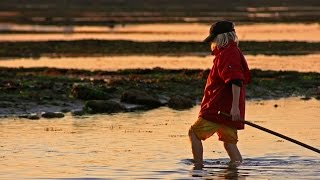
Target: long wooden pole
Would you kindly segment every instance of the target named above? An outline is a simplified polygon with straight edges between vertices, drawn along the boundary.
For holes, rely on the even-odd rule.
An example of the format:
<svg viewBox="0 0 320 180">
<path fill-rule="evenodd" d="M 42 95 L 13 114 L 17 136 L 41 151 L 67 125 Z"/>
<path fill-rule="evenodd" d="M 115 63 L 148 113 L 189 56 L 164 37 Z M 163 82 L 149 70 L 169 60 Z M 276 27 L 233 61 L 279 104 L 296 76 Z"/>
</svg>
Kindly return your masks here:
<svg viewBox="0 0 320 180">
<path fill-rule="evenodd" d="M 301 142 L 284 135 L 281 134 L 271 130 L 258 125 L 248 121 L 244 121 L 244 123 L 250 126 L 254 127 L 258 129 L 274 135 L 289 141 L 293 143 L 297 144 L 320 154 L 320 150 L 316 148 Z M 231 117 L 231 115 L 224 112 L 219 111 L 218 114 L 221 114 L 228 117 Z"/>
</svg>

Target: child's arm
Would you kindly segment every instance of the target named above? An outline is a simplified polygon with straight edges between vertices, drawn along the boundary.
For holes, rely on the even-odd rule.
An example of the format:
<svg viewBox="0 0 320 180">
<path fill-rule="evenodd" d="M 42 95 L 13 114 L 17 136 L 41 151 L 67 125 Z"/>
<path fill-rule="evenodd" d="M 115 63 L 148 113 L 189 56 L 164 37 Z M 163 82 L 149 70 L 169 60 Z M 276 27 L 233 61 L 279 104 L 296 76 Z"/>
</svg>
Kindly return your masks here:
<svg viewBox="0 0 320 180">
<path fill-rule="evenodd" d="M 232 117 L 233 122 L 235 120 L 239 120 L 241 119 L 240 116 L 239 104 L 240 92 L 241 88 L 238 85 L 232 84 L 232 93 L 233 97 L 232 106 L 230 113 L 230 114 Z"/>
</svg>

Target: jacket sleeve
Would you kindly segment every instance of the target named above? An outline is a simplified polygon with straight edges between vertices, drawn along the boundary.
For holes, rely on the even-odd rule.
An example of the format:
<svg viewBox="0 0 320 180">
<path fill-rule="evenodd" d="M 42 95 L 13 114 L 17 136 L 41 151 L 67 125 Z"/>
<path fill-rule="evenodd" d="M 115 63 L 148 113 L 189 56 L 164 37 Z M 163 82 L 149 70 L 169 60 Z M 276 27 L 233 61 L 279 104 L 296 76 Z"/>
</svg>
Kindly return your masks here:
<svg viewBox="0 0 320 180">
<path fill-rule="evenodd" d="M 239 80 L 244 81 L 245 79 L 244 74 L 244 70 L 241 63 L 241 57 L 239 53 L 234 51 L 230 51 L 232 52 L 228 52 L 225 54 L 221 55 L 218 65 L 218 71 L 219 75 L 221 78 L 226 84 L 233 80 Z"/>
</svg>

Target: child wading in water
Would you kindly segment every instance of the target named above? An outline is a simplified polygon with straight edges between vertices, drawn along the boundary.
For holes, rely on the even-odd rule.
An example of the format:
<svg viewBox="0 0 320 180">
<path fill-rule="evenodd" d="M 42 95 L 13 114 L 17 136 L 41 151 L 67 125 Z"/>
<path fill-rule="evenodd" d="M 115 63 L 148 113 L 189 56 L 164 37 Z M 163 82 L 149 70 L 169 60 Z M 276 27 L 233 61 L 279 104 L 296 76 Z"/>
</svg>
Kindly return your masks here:
<svg viewBox="0 0 320 180">
<path fill-rule="evenodd" d="M 232 164 L 240 164 L 242 161 L 242 157 L 236 145 L 238 140 L 237 130 L 244 129 L 244 124 L 243 122 L 245 114 L 245 85 L 251 82 L 251 75 L 246 61 L 242 53 L 238 47 L 238 39 L 234 27 L 234 23 L 229 21 L 219 21 L 211 26 L 209 36 L 203 41 L 211 43 L 212 55 L 214 55 L 213 66 L 208 76 L 201 105 L 201 109 L 197 120 L 191 127 L 189 131 L 189 136 L 191 143 L 195 166 L 197 168 L 203 167 L 203 148 L 201 140 L 205 140 L 215 133 L 219 136 L 219 140 L 223 142 Z M 218 113 L 220 111 L 230 114 L 232 118 L 223 115 Z"/>
</svg>

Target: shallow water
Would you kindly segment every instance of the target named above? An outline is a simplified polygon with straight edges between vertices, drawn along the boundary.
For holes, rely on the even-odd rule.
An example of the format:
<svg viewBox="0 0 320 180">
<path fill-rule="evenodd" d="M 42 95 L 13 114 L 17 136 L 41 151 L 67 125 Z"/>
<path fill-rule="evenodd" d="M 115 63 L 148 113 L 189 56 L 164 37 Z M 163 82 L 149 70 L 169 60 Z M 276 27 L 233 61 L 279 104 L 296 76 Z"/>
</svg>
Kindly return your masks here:
<svg viewBox="0 0 320 180">
<path fill-rule="evenodd" d="M 24 25 L 0 24 L 0 30 L 15 31 L 23 31 L 26 33 L 17 33 L 1 34 L 1 38 L 0 41 L 36 41 L 59 40 L 99 39 L 110 40 L 120 40 L 149 41 L 202 41 L 208 34 L 210 24 L 184 23 L 174 23 L 172 24 L 141 24 L 135 25 L 117 26 L 113 28 L 108 27 L 70 26 L 62 27 L 54 26 Z M 311 24 L 295 23 L 297 24 L 274 23 L 255 23 L 257 24 L 236 25 L 236 29 L 238 36 L 241 41 L 301 41 L 316 42 L 320 41 L 320 25 L 316 23 Z"/>
<path fill-rule="evenodd" d="M 194 170 L 191 161 L 192 156 L 187 135 L 188 128 L 195 121 L 199 109 L 199 105 L 190 110 L 182 111 L 176 111 L 165 107 L 145 112 L 125 113 L 110 115 L 99 115 L 75 118 L 71 116 L 55 120 L 27 120 L 10 118 L 0 120 L 0 136 L 1 140 L 0 151 L 0 179 L 65 179 L 69 178 L 78 179 L 100 178 L 135 179 L 191 179 L 197 177 L 220 179 L 317 179 L 320 175 L 320 163 L 319 154 L 256 129 L 246 126 L 245 130 L 239 132 L 239 147 L 244 157 L 244 164 L 237 168 L 230 168 L 226 165 L 228 161 L 227 156 L 221 144 L 217 139 L 216 135 L 204 142 L 205 167 L 202 171 Z M 301 101 L 297 97 L 277 100 L 259 101 L 249 101 L 247 105 L 247 119 L 255 123 L 316 147 L 320 147 L 319 121 L 320 117 L 320 101 L 315 100 Z M 277 104 L 277 109 L 273 106 Z"/>
<path fill-rule="evenodd" d="M 0 66 L 5 67 L 53 67 L 58 68 L 96 70 L 114 70 L 125 69 L 148 68 L 161 67 L 167 69 L 179 69 L 183 68 L 190 69 L 208 69 L 212 67 L 212 62 L 213 56 L 207 56 L 203 57 L 195 56 L 185 56 L 181 57 L 163 56 L 115 56 L 111 57 L 72 57 L 54 58 L 42 57 L 38 59 L 18 59 L 0 60 Z M 271 56 L 259 55 L 255 56 L 249 55 L 246 56 L 249 66 L 251 69 L 255 68 L 265 70 L 291 70 L 303 72 L 320 72 L 320 54 L 313 54 L 315 55 L 293 56 Z"/>
</svg>

